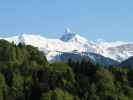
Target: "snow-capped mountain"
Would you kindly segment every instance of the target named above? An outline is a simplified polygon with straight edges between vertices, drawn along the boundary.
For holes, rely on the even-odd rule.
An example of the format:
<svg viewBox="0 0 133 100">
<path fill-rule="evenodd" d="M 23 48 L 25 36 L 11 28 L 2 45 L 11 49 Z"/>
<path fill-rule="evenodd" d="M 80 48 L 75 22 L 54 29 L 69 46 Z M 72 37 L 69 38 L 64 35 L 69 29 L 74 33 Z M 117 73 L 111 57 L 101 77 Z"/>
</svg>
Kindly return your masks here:
<svg viewBox="0 0 133 100">
<path fill-rule="evenodd" d="M 74 42 L 82 44 L 84 43 L 88 43 L 88 40 L 86 38 L 82 37 L 79 35 L 73 32 L 71 32 L 69 28 L 67 28 L 64 33 L 66 34 L 63 34 L 61 38 L 59 39 L 65 42 Z"/>
<path fill-rule="evenodd" d="M 133 43 L 123 42 L 117 41 L 119 42 L 106 42 L 102 41 L 92 42 L 85 38 L 75 33 L 70 31 L 70 29 L 66 29 L 63 35 L 62 35 L 60 39 L 50 39 L 39 35 L 31 34 L 22 34 L 17 36 L 9 37 L 6 38 L 2 37 L 0 39 L 4 39 L 10 42 L 12 42 L 12 41 L 17 44 L 21 42 L 22 43 L 28 45 L 32 45 L 36 47 L 38 47 L 39 50 L 43 51 L 48 59 L 49 60 L 53 60 L 56 56 L 61 54 L 62 53 L 78 53 L 82 54 L 83 52 L 92 53 L 98 54 L 112 59 L 120 62 L 125 60 L 132 56 L 133 56 Z"/>
<path fill-rule="evenodd" d="M 132 56 L 133 56 L 133 43 L 124 42 L 118 41 L 114 42 L 100 42 L 96 43 L 97 47 L 97 53 L 102 55 L 106 57 L 108 57 L 112 59 L 116 60 L 120 62 L 125 60 Z"/>
</svg>

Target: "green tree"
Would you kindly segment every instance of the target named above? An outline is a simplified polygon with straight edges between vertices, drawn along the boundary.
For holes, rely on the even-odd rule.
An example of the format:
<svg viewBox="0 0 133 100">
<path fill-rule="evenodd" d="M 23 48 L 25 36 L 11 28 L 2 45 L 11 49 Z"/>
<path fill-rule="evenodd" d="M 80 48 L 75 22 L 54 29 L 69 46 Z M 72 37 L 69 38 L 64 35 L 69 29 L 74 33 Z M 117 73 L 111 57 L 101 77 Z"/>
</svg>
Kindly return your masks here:
<svg viewBox="0 0 133 100">
<path fill-rule="evenodd" d="M 99 69 L 101 70 L 97 70 L 96 75 L 96 82 L 98 94 L 102 100 L 116 100 L 117 98 L 117 96 L 114 96 L 118 93 L 117 92 L 114 82 L 114 79 L 112 73 L 111 74 L 108 70 L 104 69 Z"/>
<path fill-rule="evenodd" d="M 7 88 L 4 77 L 0 72 L 0 100 L 5 100 L 6 97 L 6 93 L 7 89 L 6 91 Z"/>
<path fill-rule="evenodd" d="M 68 90 L 68 91 L 72 91 L 72 87 L 74 86 L 72 86 L 75 81 L 75 77 L 73 72 L 71 68 L 72 67 L 70 67 L 66 64 L 62 62 L 57 62 L 50 64 L 49 68 L 51 73 L 50 76 L 50 80 L 51 82 L 49 83 L 53 83 L 50 85 L 54 85 L 55 88 L 55 85 L 53 84 L 56 84 L 56 87 L 64 88 Z"/>
<path fill-rule="evenodd" d="M 99 96 L 97 96 L 97 89 L 95 83 L 92 83 L 89 89 L 89 94 L 87 99 L 90 100 L 100 100 Z"/>
<path fill-rule="evenodd" d="M 58 88 L 59 89 L 52 90 L 54 91 L 50 91 L 47 93 L 42 95 L 42 96 L 41 100 L 73 100 L 73 96 L 69 93 Z"/>
<path fill-rule="evenodd" d="M 13 78 L 13 84 L 11 90 L 12 97 L 16 100 L 25 100 L 24 95 L 23 91 L 24 93 L 23 89 L 24 81 L 22 76 L 18 73 L 14 73 Z"/>
</svg>

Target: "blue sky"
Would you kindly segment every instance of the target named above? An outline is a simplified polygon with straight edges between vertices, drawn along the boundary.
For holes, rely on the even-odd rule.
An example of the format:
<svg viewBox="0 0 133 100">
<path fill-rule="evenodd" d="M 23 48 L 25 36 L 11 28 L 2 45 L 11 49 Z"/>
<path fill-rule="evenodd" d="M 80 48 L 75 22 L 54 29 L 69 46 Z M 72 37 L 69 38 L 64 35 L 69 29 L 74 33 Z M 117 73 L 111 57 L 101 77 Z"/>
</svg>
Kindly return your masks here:
<svg viewBox="0 0 133 100">
<path fill-rule="evenodd" d="M 133 5 L 132 7 L 133 1 L 131 0 L 0 0 L 0 36 L 10 36 L 22 33 L 38 33 L 47 37 L 60 37 L 63 33 L 65 28 L 67 27 L 71 28 L 72 31 L 76 32 L 85 37 L 91 40 L 95 40 L 99 38 L 102 38 L 108 41 L 122 40 L 125 41 L 133 41 Z"/>
</svg>

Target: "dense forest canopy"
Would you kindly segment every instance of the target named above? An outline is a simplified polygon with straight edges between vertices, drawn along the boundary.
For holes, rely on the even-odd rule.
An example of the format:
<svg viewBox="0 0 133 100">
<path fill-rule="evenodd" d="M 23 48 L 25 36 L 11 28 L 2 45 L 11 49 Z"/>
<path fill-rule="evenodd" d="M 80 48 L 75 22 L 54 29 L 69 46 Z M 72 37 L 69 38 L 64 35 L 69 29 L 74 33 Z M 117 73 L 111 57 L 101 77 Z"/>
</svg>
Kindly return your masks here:
<svg viewBox="0 0 133 100">
<path fill-rule="evenodd" d="M 20 43 L 21 44 L 15 45 L 14 43 L 10 43 L 4 40 L 0 40 L 0 100 L 133 100 L 133 69 L 129 67 L 123 67 L 121 68 L 116 66 L 106 67 L 101 66 L 97 64 L 93 64 L 89 59 L 83 59 L 83 60 L 79 62 L 73 61 L 70 59 L 67 63 L 61 62 L 54 62 L 52 63 L 48 62 L 43 52 L 40 51 L 36 48 L 29 45 L 24 45 Z"/>
</svg>

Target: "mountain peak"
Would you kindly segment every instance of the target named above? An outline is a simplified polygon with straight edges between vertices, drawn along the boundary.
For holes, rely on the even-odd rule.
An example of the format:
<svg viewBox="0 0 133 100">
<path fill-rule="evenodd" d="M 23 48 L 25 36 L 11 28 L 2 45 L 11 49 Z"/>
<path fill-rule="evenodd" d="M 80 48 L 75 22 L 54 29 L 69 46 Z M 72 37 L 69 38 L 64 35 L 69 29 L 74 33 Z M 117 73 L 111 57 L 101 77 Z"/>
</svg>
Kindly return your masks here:
<svg viewBox="0 0 133 100">
<path fill-rule="evenodd" d="M 65 31 L 66 34 L 71 33 L 71 32 L 70 28 L 66 28 Z"/>
<path fill-rule="evenodd" d="M 87 42 L 88 40 L 83 37 L 79 35 L 74 32 L 73 32 L 68 28 L 66 28 L 64 33 L 60 39 L 61 40 L 67 42 L 71 42 L 69 41 L 74 42 Z"/>
</svg>

